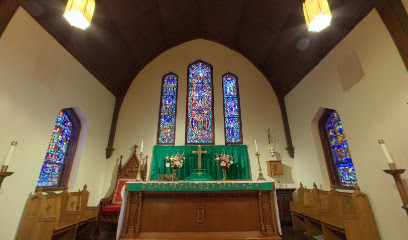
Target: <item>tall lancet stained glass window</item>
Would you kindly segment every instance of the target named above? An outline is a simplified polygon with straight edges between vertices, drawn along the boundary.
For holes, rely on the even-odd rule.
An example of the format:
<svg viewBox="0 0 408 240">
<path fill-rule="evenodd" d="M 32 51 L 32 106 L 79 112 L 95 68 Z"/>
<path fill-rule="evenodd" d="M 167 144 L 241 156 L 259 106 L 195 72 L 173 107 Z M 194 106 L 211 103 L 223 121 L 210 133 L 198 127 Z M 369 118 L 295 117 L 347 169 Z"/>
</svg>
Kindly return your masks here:
<svg viewBox="0 0 408 240">
<path fill-rule="evenodd" d="M 209 64 L 202 61 L 198 61 L 188 65 L 188 83 L 186 125 L 186 144 L 214 144 L 213 106 L 213 85 L 212 66 Z"/>
<path fill-rule="evenodd" d="M 352 159 L 350 154 L 350 150 L 339 114 L 336 110 L 327 109 L 323 115 L 320 124 L 320 128 L 323 135 L 323 145 L 326 149 L 326 159 L 327 165 L 329 169 L 329 175 L 332 183 L 337 186 L 348 187 L 352 187 L 358 183 Z"/>
<path fill-rule="evenodd" d="M 45 159 L 41 169 L 37 187 L 61 187 L 66 186 L 71 168 L 76 145 L 77 138 L 80 126 L 76 123 L 79 122 L 75 116 L 73 110 L 65 109 L 59 111 L 54 126 L 49 144 L 46 153 Z"/>
<path fill-rule="evenodd" d="M 177 99 L 178 79 L 177 75 L 173 74 L 174 73 L 169 73 L 163 77 L 162 82 L 162 86 L 160 108 L 159 124 L 158 137 L 158 144 L 175 144 L 175 129 L 176 117 Z"/>
<path fill-rule="evenodd" d="M 225 136 L 225 144 L 242 144 L 243 141 L 242 136 L 242 130 L 240 108 L 239 94 L 238 83 L 238 79 L 236 75 L 230 73 L 223 75 L 223 88 L 224 114 Z"/>
</svg>

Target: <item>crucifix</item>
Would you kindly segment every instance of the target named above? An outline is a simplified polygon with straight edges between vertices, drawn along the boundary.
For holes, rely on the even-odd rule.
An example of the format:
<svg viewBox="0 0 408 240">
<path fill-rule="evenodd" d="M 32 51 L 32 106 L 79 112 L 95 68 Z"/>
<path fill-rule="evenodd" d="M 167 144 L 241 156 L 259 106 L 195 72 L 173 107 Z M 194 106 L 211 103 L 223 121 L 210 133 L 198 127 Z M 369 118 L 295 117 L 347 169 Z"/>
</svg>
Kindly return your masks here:
<svg viewBox="0 0 408 240">
<path fill-rule="evenodd" d="M 207 152 L 205 149 L 204 152 L 201 148 L 201 145 L 198 145 L 198 149 L 197 151 L 195 150 L 192 151 L 193 154 L 197 154 L 198 156 L 198 169 L 201 169 L 201 156 L 202 154 L 206 154 Z"/>
</svg>

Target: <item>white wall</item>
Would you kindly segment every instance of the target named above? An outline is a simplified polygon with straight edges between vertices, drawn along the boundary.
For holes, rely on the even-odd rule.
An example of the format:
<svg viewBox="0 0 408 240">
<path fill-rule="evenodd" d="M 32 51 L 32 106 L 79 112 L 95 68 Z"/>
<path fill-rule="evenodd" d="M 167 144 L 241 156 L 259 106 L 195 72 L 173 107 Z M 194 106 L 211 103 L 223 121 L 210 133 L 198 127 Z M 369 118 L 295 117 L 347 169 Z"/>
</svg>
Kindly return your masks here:
<svg viewBox="0 0 408 240">
<path fill-rule="evenodd" d="M 30 193 L 34 191 L 57 114 L 60 109 L 72 107 L 76 108 L 81 118 L 87 120 L 83 122 L 84 129 L 81 134 L 80 141 L 69 184 L 71 189 L 88 184 L 88 188 L 91 193 L 90 200 L 90 205 L 97 205 L 101 194 L 101 185 L 104 175 L 106 159 L 105 154 L 115 99 L 93 76 L 60 45 L 20 7 L 14 16 L 0 40 L 0 110 L 1 114 L 0 137 L 0 159 L 6 155 L 11 141 L 16 140 L 18 144 L 9 166 L 9 171 L 14 172 L 12 176 L 6 178 L 0 190 L 0 235 L 2 239 L 13 239 L 26 201 Z"/>
<path fill-rule="evenodd" d="M 369 196 L 381 235 L 383 240 L 406 240 L 408 235 L 408 219 L 405 211 L 401 208 L 402 204 L 401 200 L 392 177 L 381 171 L 388 168 L 386 160 L 377 140 L 384 139 L 395 161 L 400 168 L 408 168 L 408 151 L 406 137 L 408 130 L 408 78 L 407 71 L 389 34 L 375 9 L 305 77 L 285 98 L 295 151 L 295 165 L 298 180 L 311 188 L 314 181 L 328 190 L 330 184 L 316 125 L 323 107 L 335 109 L 339 112 L 349 144 L 358 180 L 361 190 Z M 352 57 L 353 53 L 361 63 L 361 68 L 365 75 L 357 82 L 350 84 L 353 79 L 358 79 L 360 74 L 358 64 Z M 347 90 L 342 90 L 345 85 L 352 86 Z M 407 174 L 402 177 L 408 179 Z"/>
<path fill-rule="evenodd" d="M 215 145 L 225 145 L 223 117 L 222 75 L 228 72 L 232 72 L 238 76 L 240 94 L 243 134 L 244 144 L 248 144 L 248 149 L 251 167 L 252 178 L 256 180 L 258 176 L 258 167 L 254 149 L 254 140 L 257 139 L 264 176 L 267 176 L 266 161 L 271 159 L 269 152 L 267 133 L 268 128 L 275 132 L 274 135 L 277 140 L 277 150 L 283 155 L 282 159 L 285 166 L 285 176 L 276 177 L 285 180 L 290 184 L 294 182 L 293 161 L 287 154 L 285 149 L 286 145 L 281 114 L 277 99 L 272 88 L 264 76 L 246 59 L 241 55 L 217 43 L 205 40 L 194 40 L 175 47 L 163 53 L 146 66 L 136 77 L 125 98 L 120 112 L 115 140 L 115 149 L 111 164 L 107 169 L 105 182 L 106 188 L 112 188 L 111 183 L 115 174 L 114 166 L 117 162 L 119 155 L 124 155 L 124 160 L 128 160 L 133 144 L 139 145 L 144 137 L 144 151 L 151 159 L 153 147 L 156 143 L 157 134 L 162 76 L 170 72 L 176 73 L 179 77 L 179 83 L 176 125 L 176 145 L 185 145 L 185 127 L 187 80 L 187 66 L 191 63 L 200 59 L 213 65 L 214 91 Z"/>
</svg>

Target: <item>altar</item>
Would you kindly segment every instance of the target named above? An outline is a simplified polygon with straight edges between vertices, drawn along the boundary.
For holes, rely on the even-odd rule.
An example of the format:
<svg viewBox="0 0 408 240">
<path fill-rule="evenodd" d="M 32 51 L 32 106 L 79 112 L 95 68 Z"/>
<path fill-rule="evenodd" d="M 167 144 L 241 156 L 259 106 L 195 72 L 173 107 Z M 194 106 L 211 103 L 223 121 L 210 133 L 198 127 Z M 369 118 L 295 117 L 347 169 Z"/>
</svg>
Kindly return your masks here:
<svg viewBox="0 0 408 240">
<path fill-rule="evenodd" d="M 123 217 L 118 227 L 118 238 L 123 239 L 214 239 L 246 240 L 255 239 L 276 240 L 281 239 L 278 234 L 274 195 L 274 182 L 240 181 L 216 181 L 196 182 L 178 181 L 176 182 L 143 182 L 127 183 L 125 196 L 121 213 Z"/>
</svg>

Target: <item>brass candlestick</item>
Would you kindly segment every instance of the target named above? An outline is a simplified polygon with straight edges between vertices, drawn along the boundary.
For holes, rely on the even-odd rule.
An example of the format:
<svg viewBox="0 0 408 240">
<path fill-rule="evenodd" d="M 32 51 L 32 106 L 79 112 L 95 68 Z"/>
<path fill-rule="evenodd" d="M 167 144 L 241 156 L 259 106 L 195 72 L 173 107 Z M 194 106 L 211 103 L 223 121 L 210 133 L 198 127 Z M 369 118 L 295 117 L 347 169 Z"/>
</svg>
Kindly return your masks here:
<svg viewBox="0 0 408 240">
<path fill-rule="evenodd" d="M 5 178 L 13 174 L 15 172 L 7 172 L 8 167 L 7 165 L 3 165 L 0 172 L 0 189 L 2 184 L 2 183 L 4 179 Z"/>
<path fill-rule="evenodd" d="M 142 156 L 143 158 L 143 154 L 144 153 L 140 152 L 139 157 L 139 164 L 138 171 L 136 179 L 136 181 L 143 181 L 142 177 L 141 176 L 141 169 L 142 167 L 141 164 L 142 166 L 141 162 Z"/>
<path fill-rule="evenodd" d="M 257 156 L 259 171 L 259 175 L 257 181 L 266 181 L 266 180 L 263 176 L 262 169 L 260 163 L 259 157 L 260 155 L 258 151 L 254 154 Z"/>
<path fill-rule="evenodd" d="M 408 215 L 408 196 L 402 182 L 401 176 L 399 176 L 405 172 L 405 169 L 396 169 L 395 163 L 394 165 L 389 167 L 392 169 L 388 170 L 383 170 L 384 172 L 393 176 L 402 201 L 403 203 L 403 204 L 402 208 L 406 210 Z"/>
</svg>

